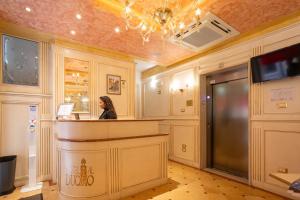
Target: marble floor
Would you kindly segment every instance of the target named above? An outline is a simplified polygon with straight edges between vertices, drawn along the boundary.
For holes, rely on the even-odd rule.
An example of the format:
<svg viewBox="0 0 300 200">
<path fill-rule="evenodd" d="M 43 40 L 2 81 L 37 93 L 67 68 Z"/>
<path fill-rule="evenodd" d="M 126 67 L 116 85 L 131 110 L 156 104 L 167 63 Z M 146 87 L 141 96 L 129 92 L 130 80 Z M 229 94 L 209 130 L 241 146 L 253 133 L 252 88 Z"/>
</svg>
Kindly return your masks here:
<svg viewBox="0 0 300 200">
<path fill-rule="evenodd" d="M 124 200 L 145 200 L 149 199 L 156 200 L 284 200 L 285 198 L 255 188 L 215 175 L 189 167 L 173 162 L 169 162 L 168 171 L 169 175 L 169 179 L 167 184 L 157 187 L 123 199 Z M 52 186 L 48 183 L 44 183 L 44 186 L 42 190 L 43 194 L 45 200 L 54 200 L 58 199 L 57 186 L 52 184 Z M 36 191 L 28 194 L 20 193 L 20 189 L 18 187 L 15 192 L 9 195 L 0 197 L 0 200 L 6 199 L 7 200 L 16 200 L 22 197 L 31 196 L 42 191 Z"/>
</svg>

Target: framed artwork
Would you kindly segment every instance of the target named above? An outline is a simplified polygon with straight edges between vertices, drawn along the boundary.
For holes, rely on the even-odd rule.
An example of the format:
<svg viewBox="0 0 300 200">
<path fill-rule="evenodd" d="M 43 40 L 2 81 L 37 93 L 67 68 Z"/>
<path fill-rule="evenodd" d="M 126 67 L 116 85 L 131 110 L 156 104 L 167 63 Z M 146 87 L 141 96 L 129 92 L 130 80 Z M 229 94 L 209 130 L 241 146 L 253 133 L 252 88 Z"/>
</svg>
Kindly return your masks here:
<svg viewBox="0 0 300 200">
<path fill-rule="evenodd" d="M 121 95 L 121 76 L 114 75 L 108 74 L 107 75 L 107 94 Z"/>
</svg>

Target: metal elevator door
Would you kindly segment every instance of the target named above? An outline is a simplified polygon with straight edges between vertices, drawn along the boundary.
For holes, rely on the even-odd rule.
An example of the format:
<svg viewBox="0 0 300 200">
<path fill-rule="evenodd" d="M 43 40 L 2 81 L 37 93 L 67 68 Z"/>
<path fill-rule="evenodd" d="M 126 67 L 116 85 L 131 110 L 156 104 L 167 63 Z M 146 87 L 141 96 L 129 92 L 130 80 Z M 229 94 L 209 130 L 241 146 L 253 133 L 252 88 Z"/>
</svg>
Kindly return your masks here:
<svg viewBox="0 0 300 200">
<path fill-rule="evenodd" d="M 238 79 L 222 81 L 216 83 L 210 84 L 211 99 L 210 106 L 210 133 L 211 136 L 210 141 L 210 166 L 211 168 L 244 178 L 248 178 L 248 77 L 243 77 Z"/>
</svg>

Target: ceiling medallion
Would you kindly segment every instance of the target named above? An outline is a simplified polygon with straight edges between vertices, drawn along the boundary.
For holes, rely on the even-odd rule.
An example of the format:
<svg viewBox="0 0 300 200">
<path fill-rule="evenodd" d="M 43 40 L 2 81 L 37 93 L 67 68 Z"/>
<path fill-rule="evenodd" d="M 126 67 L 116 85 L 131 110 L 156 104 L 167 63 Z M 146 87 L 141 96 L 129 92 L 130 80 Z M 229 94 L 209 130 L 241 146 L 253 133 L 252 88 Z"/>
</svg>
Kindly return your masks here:
<svg viewBox="0 0 300 200">
<path fill-rule="evenodd" d="M 143 40 L 143 44 L 150 41 L 151 33 L 156 32 L 160 32 L 162 39 L 166 39 L 179 32 L 184 31 L 185 25 L 187 22 L 189 23 L 193 21 L 197 22 L 200 20 L 201 10 L 199 6 L 201 0 L 192 0 L 188 1 L 178 0 L 166 0 L 154 1 L 132 0 L 125 0 L 125 2 L 121 0 L 124 4 L 123 18 L 124 18 L 126 25 L 126 29 L 133 29 L 139 31 L 140 34 Z"/>
</svg>

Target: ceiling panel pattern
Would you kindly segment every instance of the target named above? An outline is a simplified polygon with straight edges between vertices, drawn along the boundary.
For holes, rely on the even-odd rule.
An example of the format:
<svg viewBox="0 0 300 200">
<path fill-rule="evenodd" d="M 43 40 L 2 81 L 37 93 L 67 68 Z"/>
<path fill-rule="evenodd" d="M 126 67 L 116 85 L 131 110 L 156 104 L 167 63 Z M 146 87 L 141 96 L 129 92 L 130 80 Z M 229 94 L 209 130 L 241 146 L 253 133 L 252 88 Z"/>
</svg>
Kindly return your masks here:
<svg viewBox="0 0 300 200">
<path fill-rule="evenodd" d="M 102 3 L 104 0 L 4 0 L 0 0 L 0 19 L 40 31 L 49 33 L 59 37 L 70 39 L 85 44 L 101 48 L 108 49 L 151 61 L 157 62 L 158 64 L 167 65 L 174 63 L 184 58 L 195 54 L 195 52 L 182 47 L 177 46 L 167 41 L 162 41 L 160 34 L 153 34 L 149 43 L 143 44 L 142 40 L 138 32 L 133 30 L 126 31 L 124 22 L 120 15 Z M 209 11 L 213 13 L 222 19 L 241 33 L 245 33 L 252 30 L 256 27 L 281 17 L 300 10 L 300 0 L 206 0 L 202 0 L 201 7 L 204 14 Z M 113 31 L 116 26 L 121 27 L 121 33 L 118 34 Z M 75 14 L 79 12 L 82 16 L 81 20 L 76 19 Z M 76 35 L 70 35 L 70 30 L 76 30 Z M 32 12 L 25 12 L 27 6 L 31 8 Z M 184 0 L 182 4 L 187 5 L 189 0 Z M 147 3 L 153 0 L 143 0 Z"/>
</svg>

